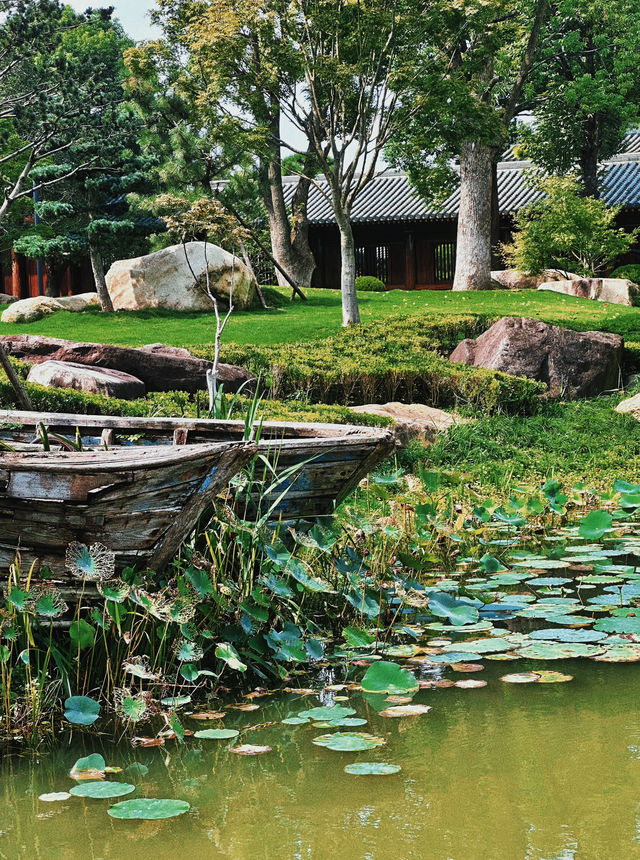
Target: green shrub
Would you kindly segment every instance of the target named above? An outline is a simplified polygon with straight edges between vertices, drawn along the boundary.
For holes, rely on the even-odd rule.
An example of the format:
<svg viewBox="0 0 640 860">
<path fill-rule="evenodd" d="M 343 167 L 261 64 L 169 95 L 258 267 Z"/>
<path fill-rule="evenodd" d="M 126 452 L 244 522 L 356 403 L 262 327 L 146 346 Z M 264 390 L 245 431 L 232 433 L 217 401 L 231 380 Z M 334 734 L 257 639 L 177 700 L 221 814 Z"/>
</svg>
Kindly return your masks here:
<svg viewBox="0 0 640 860">
<path fill-rule="evenodd" d="M 640 264 L 626 264 L 615 269 L 610 276 L 613 278 L 623 278 L 628 279 L 639 285 L 640 283 Z"/>
<path fill-rule="evenodd" d="M 130 401 L 79 392 L 71 389 L 48 388 L 27 382 L 25 386 L 36 411 L 81 414 L 112 415 L 151 417 L 204 417 L 209 398 L 204 394 L 194 397 L 184 392 L 162 392 L 150 393 L 144 398 Z M 258 414 L 266 420 L 353 424 L 365 426 L 387 426 L 393 423 L 390 419 L 355 413 L 346 407 L 321 404 L 314 405 L 298 400 L 283 402 L 267 399 L 263 399 Z M 14 391 L 0 370 L 0 409 L 16 409 L 18 406 Z M 252 398 L 240 397 L 236 399 L 236 406 L 233 417 L 240 419 L 251 406 Z"/>
<path fill-rule="evenodd" d="M 445 407 L 469 405 L 486 413 L 501 411 L 527 412 L 536 409 L 537 395 L 545 389 L 540 383 L 488 370 L 451 363 L 446 357 L 461 339 L 478 336 L 494 321 L 486 316 L 452 316 L 430 321 L 423 316 L 387 318 L 383 321 L 352 327 L 328 338 L 305 343 L 268 346 L 229 344 L 223 348 L 223 361 L 241 365 L 265 378 L 275 399 L 280 400 L 301 396 L 309 401 L 347 405 L 398 400 Z M 213 355 L 213 345 L 192 349 L 193 354 L 210 359 Z"/>
<path fill-rule="evenodd" d="M 359 276 L 355 282 L 356 290 L 360 291 L 377 292 L 386 292 L 386 287 L 383 281 L 374 276 Z"/>
</svg>

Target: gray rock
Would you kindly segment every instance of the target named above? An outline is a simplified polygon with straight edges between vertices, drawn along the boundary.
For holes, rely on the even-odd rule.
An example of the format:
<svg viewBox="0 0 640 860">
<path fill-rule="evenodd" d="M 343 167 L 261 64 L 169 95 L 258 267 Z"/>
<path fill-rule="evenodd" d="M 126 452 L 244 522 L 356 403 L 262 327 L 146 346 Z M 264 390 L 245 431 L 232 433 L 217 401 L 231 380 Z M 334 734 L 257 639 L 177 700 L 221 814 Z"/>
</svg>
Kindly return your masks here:
<svg viewBox="0 0 640 860">
<path fill-rule="evenodd" d="M 33 366 L 28 375 L 28 381 L 52 388 L 69 388 L 87 393 L 97 394 L 125 399 L 134 399 L 145 395 L 145 384 L 134 376 L 112 369 L 95 367 L 74 363 L 49 360 Z"/>
<path fill-rule="evenodd" d="M 415 438 L 423 443 L 432 443 L 439 432 L 445 432 L 453 426 L 466 421 L 458 416 L 439 409 L 422 404 L 405 404 L 398 402 L 391 402 L 384 404 L 369 404 L 351 407 L 352 412 L 376 415 L 391 418 L 395 423 L 393 430 L 397 445 L 405 445 Z"/>
<path fill-rule="evenodd" d="M 13 296 L 8 294 L 0 293 L 0 306 L 4 305 L 8 305 L 14 303 L 17 299 Z"/>
<path fill-rule="evenodd" d="M 544 282 L 537 289 L 544 291 L 552 291 L 572 296 L 628 306 L 632 306 L 640 294 L 640 287 L 628 279 L 616 278 L 583 278 L 575 277 L 571 279 L 552 282 Z"/>
<path fill-rule="evenodd" d="M 466 339 L 459 344 L 449 358 L 453 361 L 526 377 L 547 383 L 549 397 L 576 398 L 595 396 L 605 391 L 618 389 L 620 383 L 623 348 L 623 338 L 619 335 L 595 331 L 579 332 L 553 326 L 536 319 L 524 318 L 503 318 L 476 339 Z"/>
</svg>

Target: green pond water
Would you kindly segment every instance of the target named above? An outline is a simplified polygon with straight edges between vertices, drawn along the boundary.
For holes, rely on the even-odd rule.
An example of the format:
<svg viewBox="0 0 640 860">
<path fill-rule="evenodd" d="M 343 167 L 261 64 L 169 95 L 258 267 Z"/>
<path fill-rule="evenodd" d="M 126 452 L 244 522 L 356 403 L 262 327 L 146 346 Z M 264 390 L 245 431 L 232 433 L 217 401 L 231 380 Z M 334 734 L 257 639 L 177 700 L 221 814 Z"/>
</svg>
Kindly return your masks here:
<svg viewBox="0 0 640 860">
<path fill-rule="evenodd" d="M 75 734 L 52 751 L 20 756 L 5 754 L 0 765 L 0 859 L 35 858 L 74 860 L 167 860 L 171 858 L 216 858 L 286 860 L 403 860 L 407 858 L 470 860 L 567 860 L 571 858 L 618 860 L 640 857 L 640 672 L 637 664 L 596 664 L 585 659 L 541 664 L 486 661 L 484 671 L 474 674 L 443 673 L 454 679 L 485 679 L 488 686 L 478 689 L 420 689 L 412 702 L 432 705 L 432 712 L 419 717 L 387 718 L 380 716 L 359 692 L 347 693 L 350 706 L 369 722 L 360 729 L 385 737 L 387 744 L 369 752 L 336 752 L 313 745 L 312 739 L 333 729 L 281 725 L 280 720 L 302 709 L 332 703 L 331 693 L 316 697 L 291 694 L 259 699 L 260 709 L 250 713 L 230 712 L 223 725 L 240 729 L 276 720 L 278 724 L 244 732 L 233 741 L 187 739 L 182 746 L 171 740 L 165 748 L 133 749 L 126 738 L 116 744 L 96 734 Z M 130 781 L 126 773 L 107 778 L 138 783 L 134 796 L 181 798 L 192 804 L 187 815 L 164 821 L 122 821 L 109 818 L 106 810 L 116 801 L 73 798 L 52 804 L 39 800 L 40 793 L 66 791 L 74 784 L 67 774 L 79 756 L 100 751 L 109 765 L 125 767 L 135 761 L 147 765 L 148 775 Z M 556 684 L 505 684 L 499 676 L 538 667 L 572 673 L 574 681 Z M 361 761 L 390 762 L 401 766 L 401 772 L 387 776 L 353 776 L 343 772 L 346 764 Z M 228 749 L 238 743 L 271 745 L 273 751 L 256 757 L 233 755 Z M 196 723 L 183 718 L 194 731 L 221 723 Z"/>
</svg>

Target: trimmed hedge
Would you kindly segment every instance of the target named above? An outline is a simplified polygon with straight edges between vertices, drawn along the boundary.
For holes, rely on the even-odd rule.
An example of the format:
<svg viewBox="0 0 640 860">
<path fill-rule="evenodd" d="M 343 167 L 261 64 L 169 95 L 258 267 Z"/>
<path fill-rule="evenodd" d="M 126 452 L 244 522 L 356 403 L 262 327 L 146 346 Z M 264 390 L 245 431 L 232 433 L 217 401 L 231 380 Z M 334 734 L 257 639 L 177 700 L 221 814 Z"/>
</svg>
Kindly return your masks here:
<svg viewBox="0 0 640 860">
<path fill-rule="evenodd" d="M 150 393 L 147 397 L 134 400 L 126 400 L 83 393 L 70 389 L 48 388 L 27 382 L 25 387 L 36 410 L 44 412 L 64 412 L 76 414 L 114 415 L 152 417 L 205 417 L 208 398 L 203 395 L 195 398 L 184 392 L 172 392 Z M 258 415 L 266 420 L 334 423 L 368 426 L 390 426 L 394 421 L 382 417 L 355 413 L 343 406 L 313 405 L 298 401 L 280 402 L 266 399 L 261 402 Z M 5 375 L 0 370 L 0 409 L 18 409 L 18 404 L 14 392 Z M 252 402 L 250 398 L 238 397 L 232 418 L 241 418 L 247 412 Z"/>
<path fill-rule="evenodd" d="M 639 285 L 640 283 L 640 264 L 626 264 L 615 269 L 610 276 L 612 278 L 623 278 L 628 279 Z"/>
<path fill-rule="evenodd" d="M 386 292 L 386 286 L 382 280 L 374 276 L 361 276 L 355 279 L 355 286 L 357 291 L 374 292 Z"/>
<path fill-rule="evenodd" d="M 478 336 L 495 320 L 483 315 L 453 315 L 431 321 L 422 316 L 390 317 L 382 321 L 349 328 L 328 338 L 307 343 L 264 346 L 229 344 L 223 347 L 222 361 L 241 365 L 256 374 L 261 374 L 271 389 L 271 395 L 278 400 L 301 396 L 313 402 L 349 405 L 399 400 L 443 407 L 472 406 L 487 414 L 500 411 L 527 412 L 537 409 L 538 396 L 546 389 L 541 383 L 492 371 L 449 362 L 446 357 L 461 339 Z M 213 356 L 213 345 L 191 349 L 193 354 L 210 360 Z"/>
</svg>

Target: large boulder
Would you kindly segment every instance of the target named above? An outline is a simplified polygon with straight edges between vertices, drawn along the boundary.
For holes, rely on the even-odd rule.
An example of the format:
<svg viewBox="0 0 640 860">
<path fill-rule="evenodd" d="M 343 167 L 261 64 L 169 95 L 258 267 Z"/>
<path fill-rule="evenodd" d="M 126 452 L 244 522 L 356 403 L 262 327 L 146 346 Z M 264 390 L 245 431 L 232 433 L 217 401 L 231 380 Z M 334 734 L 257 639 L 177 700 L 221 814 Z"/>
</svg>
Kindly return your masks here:
<svg viewBox="0 0 640 860">
<path fill-rule="evenodd" d="M 562 272 L 555 269 L 548 269 L 539 275 L 527 275 L 516 269 L 509 269 L 505 270 L 497 270 L 491 272 L 491 277 L 506 289 L 538 289 L 542 283 L 558 281 L 566 278 L 569 273 Z"/>
<path fill-rule="evenodd" d="M 476 339 L 466 339 L 459 344 L 449 358 L 453 361 L 535 379 L 547 383 L 549 397 L 577 398 L 593 396 L 619 387 L 623 348 L 623 338 L 619 335 L 595 331 L 579 332 L 550 325 L 537 319 L 523 318 L 502 318 Z"/>
<path fill-rule="evenodd" d="M 409 441 L 416 439 L 423 443 L 432 443 L 439 432 L 445 432 L 453 426 L 466 420 L 454 414 L 422 404 L 405 404 L 398 402 L 391 402 L 384 404 L 369 404 L 351 407 L 352 412 L 376 415 L 393 419 L 395 423 L 393 433 L 397 444 L 406 445 Z"/>
<path fill-rule="evenodd" d="M 568 280 L 546 281 L 537 288 L 543 291 L 552 291 L 572 296 L 628 306 L 632 306 L 640 293 L 640 287 L 628 279 L 618 278 L 582 278 L 576 277 Z"/>
<path fill-rule="evenodd" d="M 10 294 L 0 293 L 0 306 L 10 304 L 15 302 L 16 298 Z"/>
<path fill-rule="evenodd" d="M 43 296 L 38 296 L 16 301 L 12 303 L 4 310 L 0 319 L 4 323 L 29 323 L 61 310 L 65 310 L 69 312 L 80 312 L 92 306 L 99 306 L 99 301 L 97 293 L 87 293 L 77 295 L 54 298 Z"/>
<path fill-rule="evenodd" d="M 94 367 L 76 363 L 47 360 L 32 367 L 27 378 L 27 381 L 54 388 L 69 388 L 87 393 L 97 394 L 125 399 L 134 399 L 145 395 L 145 386 L 143 382 L 135 377 L 113 369 Z"/>
<path fill-rule="evenodd" d="M 191 392 L 206 389 L 206 371 L 212 367 L 212 362 L 193 357 L 185 350 L 176 355 L 173 347 L 164 347 L 168 351 L 128 348 L 92 343 L 81 343 L 55 338 L 49 338 L 31 335 L 0 336 L 0 341 L 10 355 L 31 364 L 38 364 L 48 360 L 68 362 L 95 367 L 110 368 L 132 375 L 143 382 L 147 391 L 160 391 L 181 390 Z M 244 382 L 252 382 L 256 379 L 242 368 L 234 365 L 219 364 L 219 381 L 227 391 L 236 392 Z"/>
<path fill-rule="evenodd" d="M 133 310 L 161 308 L 179 311 L 213 311 L 213 305 L 206 291 L 206 274 L 208 268 L 210 288 L 215 297 L 228 304 L 233 274 L 233 305 L 239 309 L 247 309 L 253 304 L 256 293 L 256 282 L 246 266 L 236 257 L 217 246 L 202 242 L 190 242 L 185 245 L 180 244 L 134 259 L 116 261 L 109 270 L 106 276 L 107 285 L 115 310 Z"/>
</svg>

